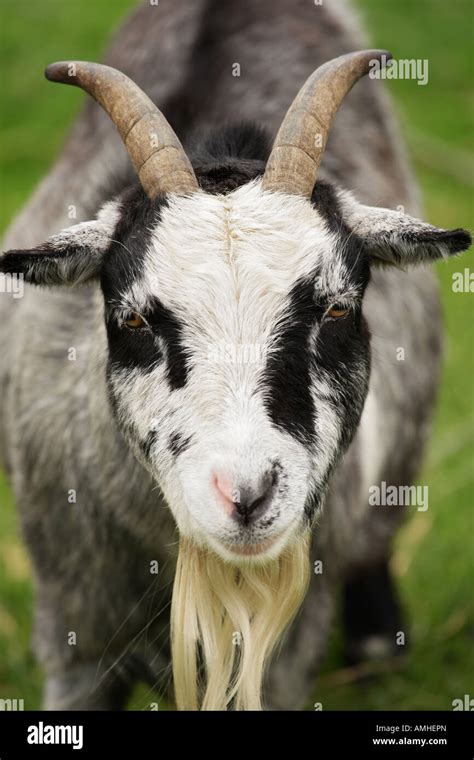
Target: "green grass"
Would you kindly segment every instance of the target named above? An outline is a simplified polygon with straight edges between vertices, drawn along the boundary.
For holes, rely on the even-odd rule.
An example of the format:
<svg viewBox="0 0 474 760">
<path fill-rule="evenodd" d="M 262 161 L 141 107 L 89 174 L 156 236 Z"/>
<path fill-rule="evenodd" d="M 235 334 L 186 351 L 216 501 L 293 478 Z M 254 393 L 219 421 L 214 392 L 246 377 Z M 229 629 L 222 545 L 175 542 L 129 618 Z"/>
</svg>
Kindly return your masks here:
<svg viewBox="0 0 474 760">
<path fill-rule="evenodd" d="M 446 324 L 446 358 L 444 376 L 429 454 L 420 481 L 430 487 L 430 507 L 426 513 L 416 513 L 398 536 L 393 564 L 410 624 L 411 648 L 397 668 L 368 674 L 342 669 L 340 631 L 335 631 L 326 665 L 314 693 L 325 709 L 451 709 L 452 700 L 472 691 L 472 673 L 474 665 L 474 615 L 472 589 L 474 565 L 473 466 L 472 447 L 474 410 L 473 386 L 474 368 L 473 295 L 452 293 L 452 273 L 473 265 L 471 255 L 438 267 Z M 442 226 L 472 226 L 473 195 L 468 163 L 471 146 L 472 66 L 471 41 L 473 12 L 470 0 L 396 0 L 361 0 L 359 7 L 376 46 L 387 48 L 398 58 L 426 58 L 429 62 L 429 84 L 420 87 L 414 81 L 394 81 L 387 84 L 393 94 L 422 188 L 427 220 Z M 83 99 L 74 89 L 53 87 L 42 78 L 44 65 L 59 59 L 98 59 L 110 32 L 133 4 L 127 0 L 85 2 L 76 0 L 0 0 L 0 59 L 4 75 L 1 97 L 1 226 L 5 227 L 51 164 Z M 42 676 L 29 650 L 33 598 L 29 565 L 20 540 L 11 495 L 4 481 L 0 482 L 0 698 L 24 698 L 27 709 L 39 706 Z"/>
</svg>

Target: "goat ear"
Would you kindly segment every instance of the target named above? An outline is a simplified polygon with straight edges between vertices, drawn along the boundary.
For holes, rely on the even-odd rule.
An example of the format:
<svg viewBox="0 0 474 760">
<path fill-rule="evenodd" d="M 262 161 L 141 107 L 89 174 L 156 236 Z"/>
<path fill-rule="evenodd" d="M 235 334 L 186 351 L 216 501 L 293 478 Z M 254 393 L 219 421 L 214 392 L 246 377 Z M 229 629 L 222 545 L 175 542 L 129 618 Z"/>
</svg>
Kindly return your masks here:
<svg viewBox="0 0 474 760">
<path fill-rule="evenodd" d="M 433 226 L 415 218 L 393 210 L 359 204 L 349 193 L 341 192 L 338 198 L 343 219 L 347 225 L 364 243 L 372 263 L 398 266 L 403 268 L 407 266 L 428 263 L 457 254 L 469 248 L 472 242 L 470 233 L 463 229 L 445 230 Z"/>
<path fill-rule="evenodd" d="M 103 257 L 110 244 L 119 215 L 117 204 L 112 202 L 103 207 L 96 220 L 80 223 L 59 232 L 35 248 L 23 250 L 9 250 L 0 257 L 0 272 L 6 274 L 20 276 L 27 282 L 37 285 L 57 285 L 83 283 L 98 277 L 102 265 Z"/>
</svg>

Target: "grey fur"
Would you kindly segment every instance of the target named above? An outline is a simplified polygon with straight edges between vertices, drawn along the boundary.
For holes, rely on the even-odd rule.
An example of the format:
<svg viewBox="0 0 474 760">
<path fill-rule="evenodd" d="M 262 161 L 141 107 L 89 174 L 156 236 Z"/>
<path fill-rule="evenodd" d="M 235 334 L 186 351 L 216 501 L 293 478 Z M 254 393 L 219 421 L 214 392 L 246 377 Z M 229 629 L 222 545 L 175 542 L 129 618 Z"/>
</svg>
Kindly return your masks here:
<svg viewBox="0 0 474 760">
<path fill-rule="evenodd" d="M 24 300 L 0 299 L 1 330 L 0 335 L 0 451 L 16 496 L 24 535 L 33 560 L 37 593 L 35 650 L 46 672 L 46 708 L 109 708 L 121 705 L 137 674 L 129 664 L 134 654 L 163 690 L 169 683 L 168 614 L 176 534 L 170 514 L 159 503 L 156 488 L 119 435 L 107 403 L 104 373 L 106 342 L 100 294 L 94 285 L 45 291 L 27 287 Z M 154 7 L 147 3 L 137 9 L 119 32 L 106 60 L 135 79 L 162 108 L 183 139 L 205 124 L 245 118 L 263 123 L 274 136 L 285 111 L 303 81 L 321 62 L 365 45 L 346 6 L 282 0 L 235 0 L 232 13 L 204 0 L 177 0 Z M 365 300 L 365 314 L 372 329 L 373 363 L 371 389 L 387 412 L 380 429 L 390 442 L 389 455 L 380 467 L 387 483 L 410 483 L 419 465 L 437 386 L 441 347 L 440 317 L 435 277 L 424 268 L 406 274 L 393 270 L 376 270 Z M 364 449 L 357 435 L 333 478 L 330 494 L 315 534 L 313 555 L 324 562 L 324 574 L 314 576 L 306 602 L 268 679 L 267 704 L 274 708 L 298 708 L 307 701 L 324 651 L 332 613 L 334 586 L 350 571 L 389 556 L 390 542 L 405 510 L 370 510 L 355 497 L 363 468 Z M 33 246 L 67 225 L 67 205 L 75 203 L 80 221 L 92 218 L 112 177 L 128 171 L 127 157 L 111 123 L 95 103 L 88 101 L 55 165 L 8 231 L 4 248 Z M 379 86 L 363 80 L 340 109 L 323 163 L 325 176 L 352 191 L 360 202 L 394 208 L 400 205 L 417 216 L 417 193 L 397 137 L 391 110 Z M 396 346 L 404 346 L 408 360 L 396 362 Z M 188 127 L 183 103 L 190 103 L 194 118 Z M 241 77 L 230 77 L 232 63 L 241 62 Z M 150 574 L 150 561 L 159 561 L 160 575 Z M 69 631 L 76 632 L 77 646 L 67 645 Z M 68 348 L 76 347 L 77 361 L 68 361 Z M 208 39 L 195 46 L 206 23 Z M 78 493 L 75 505 L 67 500 L 72 488 Z M 119 681 L 106 677 L 109 667 Z"/>
</svg>

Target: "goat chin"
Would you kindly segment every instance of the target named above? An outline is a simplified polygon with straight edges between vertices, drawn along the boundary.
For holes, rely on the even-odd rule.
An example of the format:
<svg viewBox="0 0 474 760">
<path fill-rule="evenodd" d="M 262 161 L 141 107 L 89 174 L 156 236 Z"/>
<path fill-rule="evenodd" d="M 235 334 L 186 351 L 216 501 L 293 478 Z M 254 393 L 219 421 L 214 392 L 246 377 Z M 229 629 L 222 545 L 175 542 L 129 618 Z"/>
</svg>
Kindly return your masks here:
<svg viewBox="0 0 474 760">
<path fill-rule="evenodd" d="M 238 567 L 226 562 L 215 553 L 181 537 L 173 593 L 171 612 L 171 632 L 174 684 L 177 707 L 181 710 L 262 710 L 262 684 L 266 666 L 285 631 L 300 607 L 307 591 L 310 575 L 309 547 L 310 537 L 307 531 L 285 549 L 279 557 L 263 564 L 249 564 Z"/>
</svg>

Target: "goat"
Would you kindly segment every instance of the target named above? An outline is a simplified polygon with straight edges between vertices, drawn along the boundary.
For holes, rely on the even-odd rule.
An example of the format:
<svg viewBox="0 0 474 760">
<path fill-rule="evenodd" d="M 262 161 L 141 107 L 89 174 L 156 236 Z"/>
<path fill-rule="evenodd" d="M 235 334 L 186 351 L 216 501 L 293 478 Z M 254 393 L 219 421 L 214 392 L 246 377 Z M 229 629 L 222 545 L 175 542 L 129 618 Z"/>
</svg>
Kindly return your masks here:
<svg viewBox="0 0 474 760">
<path fill-rule="evenodd" d="M 34 568 L 36 591 L 35 650 L 46 672 L 44 707 L 51 709 L 111 709 L 123 707 L 135 681 L 141 678 L 166 691 L 172 662 L 174 694 L 179 709 L 261 709 L 300 708 L 307 700 L 325 648 L 337 587 L 344 586 L 348 657 L 359 660 L 379 646 L 393 652 L 402 620 L 388 565 L 391 540 L 406 510 L 382 509 L 369 503 L 369 488 L 381 482 L 396 486 L 413 482 L 420 462 L 436 391 L 441 349 L 441 327 L 435 279 L 424 265 L 467 249 L 471 236 L 463 229 L 445 231 L 418 220 L 415 188 L 380 83 L 363 78 L 388 52 L 361 49 L 360 34 L 347 10 L 303 3 L 289 9 L 283 0 L 225 3 L 180 0 L 169 6 L 142 5 L 122 28 L 105 65 L 73 61 L 49 65 L 47 79 L 82 87 L 93 99 L 78 120 L 58 162 L 9 231 L 0 271 L 27 283 L 23 299 L 1 298 L 0 450 L 12 484 Z M 77 224 L 65 227 L 70 204 L 77 210 Z M 250 76 L 231 77 L 237 59 Z M 405 348 L 406 361 L 395 361 L 398 346 Z M 128 155 L 140 182 L 131 175 Z M 241 360 L 241 347 L 253 349 Z"/>
</svg>

